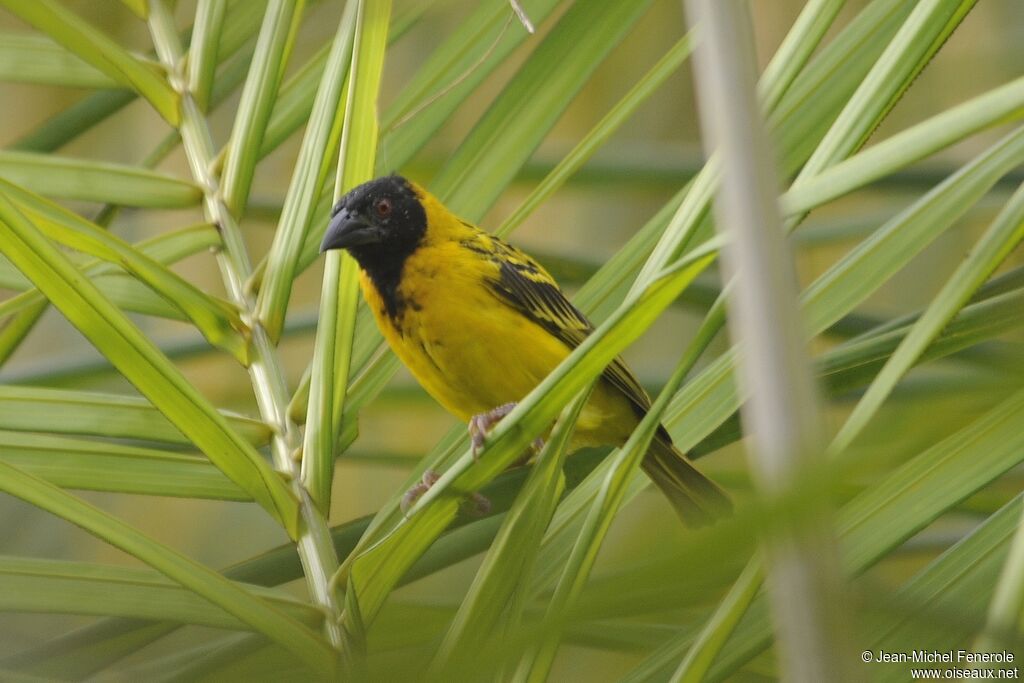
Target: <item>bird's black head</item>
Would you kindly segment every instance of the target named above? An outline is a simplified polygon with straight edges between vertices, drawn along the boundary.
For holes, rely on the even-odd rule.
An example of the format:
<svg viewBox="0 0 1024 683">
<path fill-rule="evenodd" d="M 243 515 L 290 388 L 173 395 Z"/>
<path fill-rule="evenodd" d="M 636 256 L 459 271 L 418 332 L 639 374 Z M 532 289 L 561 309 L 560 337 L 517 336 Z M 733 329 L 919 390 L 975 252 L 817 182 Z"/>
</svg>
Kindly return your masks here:
<svg viewBox="0 0 1024 683">
<path fill-rule="evenodd" d="M 367 182 L 353 189 L 340 199 L 333 209 L 330 222 L 320 248 L 321 253 L 333 249 L 346 249 L 369 272 L 401 265 L 409 254 L 416 250 L 426 231 L 426 213 L 411 183 L 399 175 L 390 175 Z"/>
</svg>

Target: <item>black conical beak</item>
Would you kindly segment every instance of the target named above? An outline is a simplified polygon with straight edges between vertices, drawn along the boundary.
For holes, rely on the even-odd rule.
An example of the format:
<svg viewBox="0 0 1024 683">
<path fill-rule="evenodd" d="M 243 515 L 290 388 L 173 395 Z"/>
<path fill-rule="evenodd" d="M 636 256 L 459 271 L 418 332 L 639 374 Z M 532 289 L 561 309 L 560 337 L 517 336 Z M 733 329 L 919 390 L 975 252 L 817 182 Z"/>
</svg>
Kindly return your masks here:
<svg viewBox="0 0 1024 683">
<path fill-rule="evenodd" d="M 320 247 L 320 253 L 333 249 L 345 249 L 356 246 L 378 243 L 382 240 L 380 229 L 369 224 L 360 217 L 343 208 L 332 217 Z"/>
</svg>

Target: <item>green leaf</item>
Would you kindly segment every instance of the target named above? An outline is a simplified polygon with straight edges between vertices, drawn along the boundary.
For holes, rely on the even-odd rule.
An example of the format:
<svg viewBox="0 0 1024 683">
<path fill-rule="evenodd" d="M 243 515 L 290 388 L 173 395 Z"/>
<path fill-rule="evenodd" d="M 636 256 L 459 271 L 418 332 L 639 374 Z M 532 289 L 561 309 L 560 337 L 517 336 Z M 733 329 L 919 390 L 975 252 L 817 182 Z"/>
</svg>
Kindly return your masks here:
<svg viewBox="0 0 1024 683">
<path fill-rule="evenodd" d="M 802 299 L 809 334 L 819 334 L 858 305 L 951 225 L 1005 173 L 1024 160 L 1024 127 L 1005 137 L 941 184 L 889 221 L 833 265 L 803 292 Z M 726 419 L 740 405 L 731 371 L 736 351 L 729 351 L 711 363 L 679 393 L 666 415 L 666 424 L 679 447 L 685 450 L 699 442 Z"/>
<path fill-rule="evenodd" d="M 317 339 L 314 346 L 309 407 L 306 421 L 301 478 L 314 500 L 326 513 L 330 508 L 336 444 L 342 433 L 358 301 L 357 285 L 358 265 L 348 252 L 333 251 L 328 256 L 324 273 Z M 335 199 L 360 183 L 371 179 L 374 171 L 378 138 L 377 109 L 391 7 L 387 0 L 359 3 L 356 11 L 354 37 L 337 177 L 334 188 Z"/>
<path fill-rule="evenodd" d="M 197 205 L 202 197 L 201 190 L 191 182 L 156 172 L 119 164 L 23 152 L 0 151 L 0 176 L 7 181 L 46 195 L 64 198 L 152 208 L 177 208 Z"/>
<path fill-rule="evenodd" d="M 247 629 L 251 627 L 192 591 L 185 589 L 151 570 L 78 562 L 0 556 L 0 609 L 7 611 L 129 617 L 141 619 L 161 619 L 228 629 Z M 242 584 L 242 588 L 261 598 L 293 619 L 311 627 L 317 627 L 322 620 L 322 615 L 309 605 L 274 590 Z"/>
<path fill-rule="evenodd" d="M 431 186 L 452 210 L 473 220 L 478 219 L 497 198 L 501 190 L 515 175 L 518 169 L 533 152 L 601 62 L 624 37 L 650 4 L 648 0 L 617 2 L 613 0 L 578 0 L 563 16 L 509 83 L 463 142 Z"/>
<path fill-rule="evenodd" d="M 527 649 L 519 661 L 516 680 L 541 682 L 548 678 L 560 643 L 566 614 L 575 606 L 591 574 L 599 552 L 617 511 L 629 496 L 630 483 L 639 472 L 641 464 L 661 423 L 661 416 L 691 368 L 692 359 L 685 353 L 665 386 L 625 443 L 610 459 L 606 474 L 576 537 L 544 615 L 535 644 Z"/>
<path fill-rule="evenodd" d="M 700 683 L 706 675 L 709 668 L 757 594 L 763 580 L 759 556 L 755 556 L 729 591 L 690 648 L 672 677 L 671 683 Z"/>
<path fill-rule="evenodd" d="M 152 63 L 131 55 L 103 33 L 54 0 L 38 0 L 28 3 L 17 0 L 0 0 L 0 4 L 13 14 L 47 34 L 70 51 L 114 80 L 131 88 L 147 99 L 163 118 L 173 126 L 180 121 L 179 99 L 159 68 Z"/>
<path fill-rule="evenodd" d="M 266 258 L 266 265 L 255 310 L 270 337 L 275 343 L 280 337 L 296 271 L 299 254 L 311 225 L 312 215 L 325 184 L 341 124 L 348 107 L 342 107 L 343 90 L 352 58 L 352 46 L 356 23 L 356 4 L 351 4 L 342 16 L 320 79 L 316 97 L 285 199 L 279 223 Z"/>
<path fill-rule="evenodd" d="M 208 111 L 218 59 L 218 52 L 228 7 L 228 0 L 198 0 L 192 39 L 189 47 L 188 60 L 188 88 L 202 112 Z"/>
<path fill-rule="evenodd" d="M 849 252 L 806 289 L 802 296 L 808 326 L 815 331 L 823 330 L 851 310 L 924 248 L 928 244 L 946 230 L 991 188 L 1000 177 L 1024 161 L 1024 126 L 1010 133 L 888 222 Z"/>
<path fill-rule="evenodd" d="M 832 41 L 825 45 L 800 74 L 779 100 L 776 108 L 767 113 L 768 123 L 779 150 L 780 169 L 785 177 L 794 175 L 812 154 L 852 95 L 863 81 L 915 5 L 901 0 L 874 0 L 851 20 Z"/>
<path fill-rule="evenodd" d="M 893 604 L 913 606 L 913 610 L 889 616 L 876 625 L 870 648 L 897 651 L 900 643 L 912 643 L 938 651 L 960 649 L 976 632 L 981 615 L 969 614 L 992 599 L 1000 567 L 1005 560 L 1015 532 L 1019 527 L 1022 498 L 1018 496 L 1002 507 L 977 527 L 912 577 L 892 597 Z M 894 680 L 888 670 L 882 674 L 885 680 Z M 900 675 L 899 667 L 892 667 L 891 674 Z M 921 628 L 924 623 L 935 624 L 932 628 Z M 987 651 L 976 647 L 974 651 Z"/>
<path fill-rule="evenodd" d="M 146 563 L 172 580 L 216 605 L 294 654 L 320 675 L 330 675 L 334 669 L 334 654 L 332 648 L 320 637 L 279 608 L 200 564 L 156 542 L 113 516 L 7 464 L 0 462 L 0 490 L 41 508 L 86 530 L 101 539 Z"/>
<path fill-rule="evenodd" d="M 150 341 L 117 309 L 4 197 L 0 196 L 0 249 L 95 346 L 180 430 L 226 474 L 265 508 L 293 535 L 298 532 L 298 503 L 289 488 L 250 445 L 244 441 Z"/>
<path fill-rule="evenodd" d="M 33 665 L 27 670 L 40 672 L 61 671 L 68 678 L 81 678 L 94 671 L 93 666 L 103 666 L 131 651 L 136 643 L 149 643 L 177 627 L 129 620 L 112 619 L 102 621 L 66 635 L 59 636 L 28 650 L 0 661 L 0 665 L 11 666 Z M 496 533 L 504 511 L 508 509 L 528 473 L 524 468 L 505 471 L 480 492 L 492 502 L 492 516 L 480 520 L 466 515 L 458 517 L 455 522 L 400 580 L 400 585 L 405 585 L 487 550 Z M 283 584 L 302 577 L 303 569 L 294 544 L 280 546 L 224 570 L 224 574 L 232 580 L 269 586 Z M 331 533 L 335 548 L 341 558 L 350 555 L 372 519 L 367 516 L 333 527 Z M 564 463 L 567 483 L 570 489 L 593 468 L 600 453 L 590 452 L 575 455 Z"/>
<path fill-rule="evenodd" d="M 1018 392 L 963 429 L 916 456 L 860 495 L 840 510 L 838 520 L 843 564 L 849 574 L 860 574 L 883 558 L 894 548 L 931 523 L 943 513 L 1024 460 L 1024 432 L 1018 428 L 1024 418 L 1024 392 Z M 761 600 L 756 600 L 754 609 L 728 644 L 709 678 L 718 680 L 765 647 L 770 639 L 767 611 L 757 605 Z"/>
<path fill-rule="evenodd" d="M 192 498 L 205 498 L 240 501 L 252 500 L 204 458 L 139 447 L 37 434 L 0 431 L 0 460 L 59 487 L 92 490 Z"/>
<path fill-rule="evenodd" d="M 967 257 L 959 266 L 912 327 L 888 360 L 834 438 L 829 450 L 838 452 L 846 448 L 867 424 L 899 381 L 982 284 L 1024 238 L 1024 184 L 1010 199 Z"/>
<path fill-rule="evenodd" d="M 141 398 L 112 394 L 45 388 L 15 386 L 5 383 L 0 388 L 0 429 L 96 436 L 185 445 L 191 443 L 177 428 L 147 400 Z M 269 427 L 262 422 L 227 411 L 220 411 L 221 416 L 234 431 L 255 447 L 261 447 L 269 442 L 271 434 Z M 52 415 L 61 415 L 61 420 L 53 420 Z"/>
<path fill-rule="evenodd" d="M 233 306 L 206 294 L 158 262 L 110 233 L 69 211 L 5 181 L 0 179 L 0 190 L 47 236 L 59 243 L 117 265 L 145 284 L 184 314 L 213 345 L 227 350 L 245 366 L 249 360 L 248 329 Z"/>
<path fill-rule="evenodd" d="M 679 69 L 693 51 L 693 41 L 689 33 L 673 45 L 669 50 L 651 69 L 587 134 L 546 176 L 543 180 L 503 223 L 494 233 L 500 236 L 508 234 L 522 223 L 538 206 L 549 198 L 628 120 L 631 115 Z"/>
<path fill-rule="evenodd" d="M 477 3 L 475 10 L 428 57 L 421 68 L 382 116 L 384 136 L 379 173 L 402 167 L 426 144 L 469 96 L 476 91 L 492 72 L 506 62 L 513 51 L 532 36 L 512 24 L 515 20 L 506 2 Z M 525 0 L 521 5 L 538 26 L 549 17 L 560 3 L 556 0 Z"/>
<path fill-rule="evenodd" d="M 239 105 L 226 154 L 221 186 L 224 202 L 235 217 L 241 216 L 247 202 L 261 143 L 271 112 L 284 66 L 287 62 L 289 38 L 293 24 L 301 17 L 305 0 L 271 0 L 268 5 Z"/>
<path fill-rule="evenodd" d="M 16 33 L 5 33 L 0 36 L 0 80 L 5 81 L 80 88 L 119 88 L 124 86 L 82 60 L 45 36 Z"/>
<path fill-rule="evenodd" d="M 433 659 L 427 674 L 428 679 L 451 680 L 453 676 L 464 675 L 468 670 L 482 670 L 486 668 L 480 658 L 488 641 L 494 633 L 501 633 L 500 623 L 511 624 L 518 622 L 522 608 L 523 577 L 527 576 L 565 484 L 562 468 L 577 419 L 590 394 L 588 389 L 566 406 L 531 469 L 527 480 L 508 513 Z"/>
<path fill-rule="evenodd" d="M 0 324 L 0 366 L 4 365 L 48 308 L 48 304 L 44 299 L 28 306 Z"/>
<path fill-rule="evenodd" d="M 944 149 L 985 128 L 1024 117 L 1024 78 L 1020 78 L 940 113 L 858 153 L 797 184 L 779 198 L 786 215 L 798 214 L 837 198 L 852 190 L 862 187 L 935 152 Z"/>
<path fill-rule="evenodd" d="M 51 152 L 69 142 L 134 101 L 136 94 L 132 91 L 105 91 L 92 94 L 45 120 L 26 134 L 18 138 L 9 148 L 20 151 Z M 261 0 L 254 0 L 250 2 L 235 2 L 229 10 L 230 21 L 226 23 L 219 46 L 218 57 L 223 62 L 236 53 L 239 49 L 258 29 L 261 14 L 265 3 Z M 236 60 L 236 64 L 243 64 L 242 60 Z"/>
<path fill-rule="evenodd" d="M 849 156 L 854 150 L 858 149 L 905 91 L 954 29 L 975 4 L 976 0 L 924 0 L 917 4 L 847 103 L 802 170 L 794 185 L 799 186 L 804 179 L 811 177 Z"/>
</svg>

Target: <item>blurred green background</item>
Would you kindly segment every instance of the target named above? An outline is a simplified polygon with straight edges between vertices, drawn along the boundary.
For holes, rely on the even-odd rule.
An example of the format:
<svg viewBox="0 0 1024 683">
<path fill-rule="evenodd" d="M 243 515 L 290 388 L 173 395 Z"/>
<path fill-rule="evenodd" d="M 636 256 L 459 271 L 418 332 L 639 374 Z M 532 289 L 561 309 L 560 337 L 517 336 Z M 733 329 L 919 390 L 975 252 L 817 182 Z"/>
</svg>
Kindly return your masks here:
<svg viewBox="0 0 1024 683">
<path fill-rule="evenodd" d="M 612 254 L 700 168 L 703 158 L 688 65 L 659 90 L 570 183 L 532 215 L 510 240 L 538 257 L 571 291 Z M 1024 373 L 1023 334 L 1019 330 L 962 358 L 926 365 L 911 372 L 857 447 L 864 479 L 960 428 L 1019 386 Z M 359 439 L 338 463 L 330 520 L 333 524 L 373 512 L 400 487 L 408 467 L 456 423 L 402 371 L 361 415 Z M 1017 0 L 988 0 L 975 8 L 875 134 L 875 141 L 1020 75 L 1024 69 L 1024 4 Z M 686 25 L 679 0 L 656 0 L 634 30 L 600 67 L 517 179 L 481 223 L 494 229 L 550 169 L 682 34 Z M 230 565 L 287 539 L 257 506 L 85 492 L 83 497 L 210 566 Z M 870 231 L 1004 133 L 999 129 L 980 134 L 917 166 L 815 212 L 795 238 L 799 276 L 804 287 Z M 857 310 L 865 316 L 892 317 L 918 309 L 932 298 L 1024 175 L 1018 170 Z M 133 391 L 56 311 L 51 311 L 0 373 L 0 382 Z M 0 553 L 132 565 L 138 562 L 65 523 L 7 496 L 0 497 Z M 162 347 L 180 350 L 180 367 L 214 404 L 257 415 L 244 369 L 221 353 L 211 352 L 189 326 L 156 318 L 132 316 Z M 595 581 L 670 553 L 671 542 L 683 532 L 657 492 L 648 489 L 618 516 L 595 570 Z M 719 284 L 711 273 L 624 355 L 653 392 L 669 373 Z M 437 0 L 387 54 L 381 103 L 384 108 L 430 53 L 477 4 L 474 0 Z M 67 146 L 61 154 L 137 164 L 167 127 L 141 100 Z M 241 224 L 252 253 L 262 254 L 269 245 L 301 139 L 296 135 L 258 166 L 250 210 Z M 426 185 L 538 39 L 532 38 L 486 81 L 403 172 Z M 384 612 L 385 624 L 430 623 L 433 608 L 457 605 L 480 560 L 476 557 L 400 590 Z M 883 590 L 908 576 L 976 523 L 977 518 L 964 511 L 946 516 L 869 573 L 865 583 Z M 6 145 L 83 95 L 71 89 L 0 82 L 3 106 L 0 145 Z M 319 262 L 298 280 L 293 295 L 283 355 L 293 388 L 311 355 L 322 270 Z M 643 657 L 638 651 L 589 649 L 583 636 L 564 651 L 551 680 L 613 680 Z M 92 620 L 64 615 L 0 614 L 0 656 Z M 123 44 L 144 52 L 151 46 L 144 27 L 119 3 L 82 1 L 66 3 Z M 766 63 L 803 5 L 799 0 L 755 0 L 751 5 L 761 66 Z M 130 242 L 202 219 L 198 211 L 127 210 L 122 211 L 111 228 Z M 342 5 L 332 0 L 310 4 L 290 63 L 299 64 L 333 34 Z M 702 468 L 741 496 L 750 486 L 742 449 L 734 443 L 701 462 Z M 174 268 L 206 291 L 224 291 L 212 255 L 199 253 Z M 1021 486 L 1018 471 L 971 502 L 986 512 Z M 237 95 L 210 117 L 216 141 L 222 145 L 230 129 Z M 203 639 L 203 629 L 190 626 L 161 647 Z M 179 150 L 159 168 L 184 176 L 189 172 Z M 829 416 L 833 430 L 855 396 L 833 401 Z M 867 3 L 850 0 L 836 24 L 841 26 Z M 182 23 L 194 14 L 194 3 L 182 1 L 175 12 Z M 0 11 L 0 30 L 15 31 L 25 27 Z M 414 0 L 395 0 L 395 16 L 415 10 Z M 99 207 L 69 201 L 73 209 L 92 216 Z M 827 336 L 815 341 L 818 353 L 836 340 Z M 1002 269 L 1024 264 L 1019 250 Z M 720 337 L 708 358 L 728 348 Z M 713 585 L 708 591 L 709 603 L 719 592 Z M 392 631 L 401 642 L 401 626 Z"/>
</svg>

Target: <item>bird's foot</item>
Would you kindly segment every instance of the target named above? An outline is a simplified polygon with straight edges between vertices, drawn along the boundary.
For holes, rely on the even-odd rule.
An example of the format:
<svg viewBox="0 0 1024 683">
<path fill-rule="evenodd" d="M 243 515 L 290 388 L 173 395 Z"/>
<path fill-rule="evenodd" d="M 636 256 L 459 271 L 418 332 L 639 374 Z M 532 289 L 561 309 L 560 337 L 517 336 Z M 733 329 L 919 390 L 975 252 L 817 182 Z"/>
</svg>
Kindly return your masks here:
<svg viewBox="0 0 1024 683">
<path fill-rule="evenodd" d="M 487 412 L 475 415 L 469 420 L 468 429 L 471 439 L 473 459 L 477 459 L 485 444 L 487 433 L 516 407 L 517 403 L 511 402 L 499 406 Z"/>
<path fill-rule="evenodd" d="M 478 459 L 480 451 L 484 448 L 487 435 L 491 429 L 516 407 L 517 402 L 510 402 L 497 407 L 488 412 L 475 415 L 471 418 L 468 425 L 471 441 L 473 459 Z M 543 449 L 544 441 L 540 436 L 531 443 L 534 454 L 538 453 Z M 524 464 L 532 457 L 528 452 L 521 461 L 517 461 L 515 465 Z"/>
<path fill-rule="evenodd" d="M 439 480 L 440 476 L 436 471 L 428 468 L 423 474 L 419 483 L 416 484 L 407 491 L 402 498 L 400 504 L 401 511 L 406 514 L 421 497 Z"/>
<path fill-rule="evenodd" d="M 483 517 L 488 515 L 492 509 L 492 504 L 489 498 L 479 493 L 473 492 L 465 502 L 468 514 L 472 517 Z"/>
<path fill-rule="evenodd" d="M 400 510 L 406 515 L 419 499 L 440 479 L 440 475 L 434 470 L 428 469 L 423 474 L 420 481 L 408 490 L 404 495 L 400 503 Z M 479 493 L 471 493 L 467 500 L 469 515 L 476 517 L 483 517 L 490 513 L 493 505 L 488 498 Z"/>
</svg>

